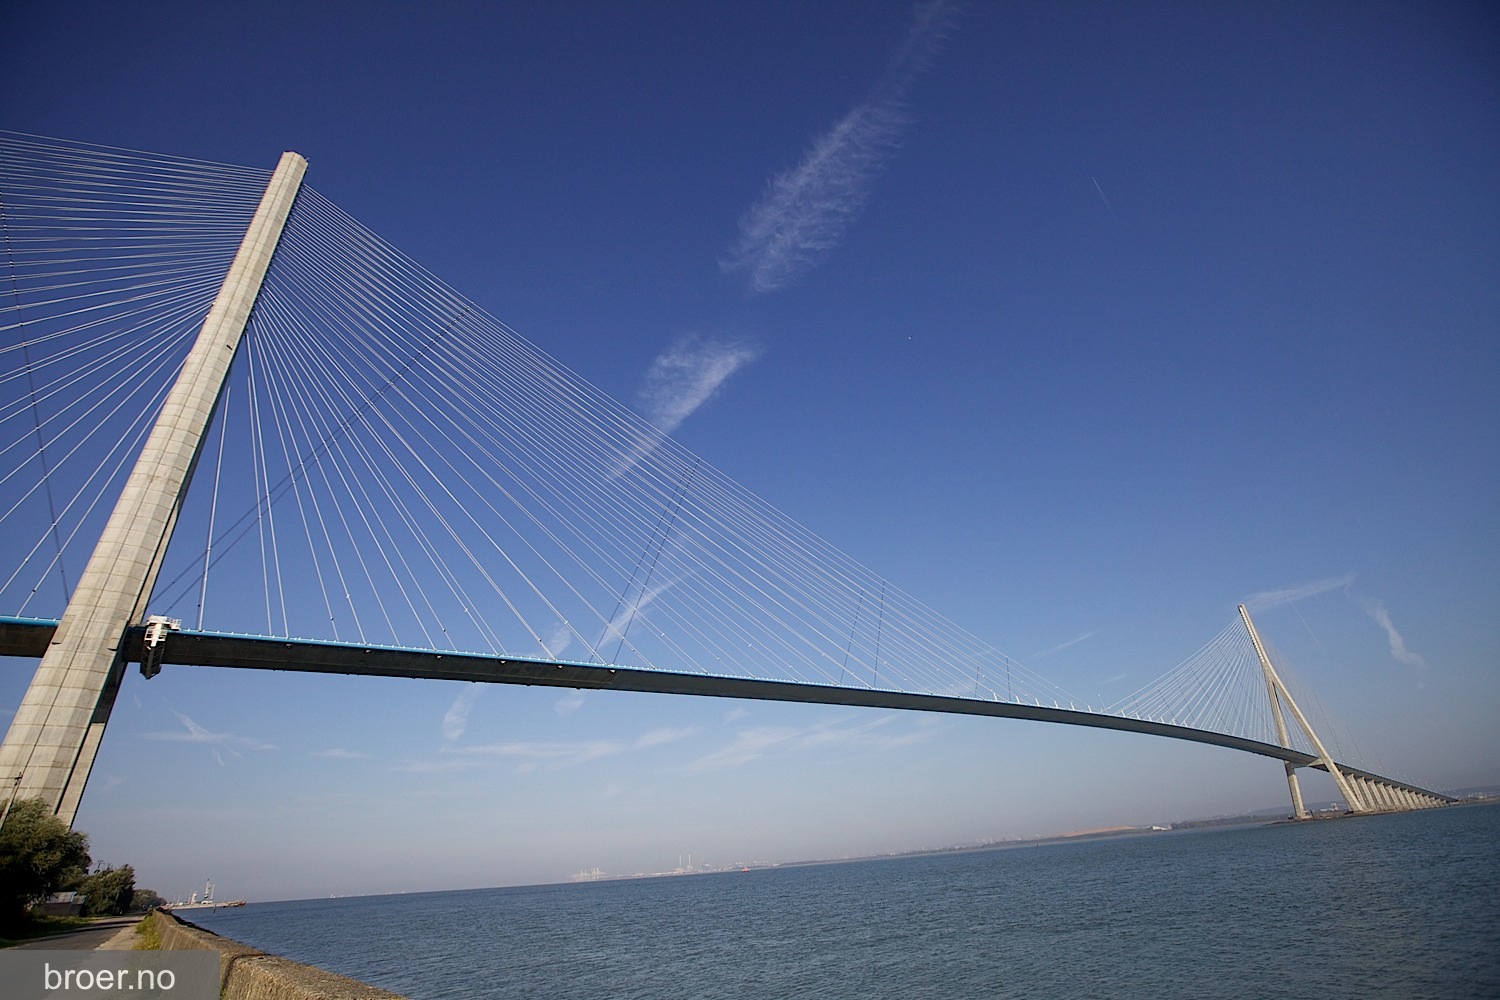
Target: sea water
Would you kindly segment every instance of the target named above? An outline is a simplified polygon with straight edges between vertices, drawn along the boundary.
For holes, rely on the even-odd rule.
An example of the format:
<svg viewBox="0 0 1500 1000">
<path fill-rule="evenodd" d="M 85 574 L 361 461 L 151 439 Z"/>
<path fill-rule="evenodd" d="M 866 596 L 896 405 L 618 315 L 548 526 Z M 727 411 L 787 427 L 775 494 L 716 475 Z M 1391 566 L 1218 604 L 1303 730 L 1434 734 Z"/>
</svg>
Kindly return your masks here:
<svg viewBox="0 0 1500 1000">
<path fill-rule="evenodd" d="M 187 916 L 205 927 L 271 952 L 345 974 L 414 998 L 962 998 L 966 997 L 1337 998 L 1500 997 L 1500 805 L 1467 807 L 1296 824 L 1205 830 L 706 875 L 260 904 Z"/>
</svg>

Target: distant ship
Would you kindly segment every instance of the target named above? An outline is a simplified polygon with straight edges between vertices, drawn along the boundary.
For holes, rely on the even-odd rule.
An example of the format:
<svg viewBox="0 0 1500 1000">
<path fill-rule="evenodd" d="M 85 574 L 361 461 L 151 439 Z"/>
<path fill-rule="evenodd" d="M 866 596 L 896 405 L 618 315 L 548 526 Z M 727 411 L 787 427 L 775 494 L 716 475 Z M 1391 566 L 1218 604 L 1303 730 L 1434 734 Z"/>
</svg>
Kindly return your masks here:
<svg viewBox="0 0 1500 1000">
<path fill-rule="evenodd" d="M 214 900 L 214 887 L 211 880 L 207 880 L 201 899 L 198 893 L 192 893 L 188 901 L 171 902 L 162 905 L 161 909 L 174 910 L 208 908 L 239 907 L 246 905 L 246 901 L 242 899 L 222 902 Z"/>
</svg>

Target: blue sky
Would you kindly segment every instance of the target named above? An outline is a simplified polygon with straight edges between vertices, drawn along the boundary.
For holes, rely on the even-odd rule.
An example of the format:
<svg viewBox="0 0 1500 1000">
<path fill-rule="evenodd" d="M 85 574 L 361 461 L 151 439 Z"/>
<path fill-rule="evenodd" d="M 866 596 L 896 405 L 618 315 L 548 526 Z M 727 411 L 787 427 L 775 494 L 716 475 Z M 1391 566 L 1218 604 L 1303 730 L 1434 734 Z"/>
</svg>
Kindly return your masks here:
<svg viewBox="0 0 1500 1000">
<path fill-rule="evenodd" d="M 866 565 L 1069 690 L 1110 701 L 1155 678 L 1220 631 L 1240 600 L 1371 757 L 1393 772 L 1441 789 L 1500 781 L 1496 628 L 1500 321 L 1500 73 L 1496 15 L 1482 4 L 976 4 L 954 8 L 861 4 L 27 5 L 0 16 L 0 128 L 267 168 L 288 148 L 310 158 L 308 184 L 589 381 L 663 425 L 704 458 Z M 172 895 L 213 876 L 226 894 L 265 898 L 549 881 L 594 865 L 613 873 L 673 868 L 682 854 L 715 863 L 855 854 L 1265 808 L 1287 795 L 1277 764 L 1221 750 L 1036 724 L 764 704 L 178 668 L 126 683 L 79 817 L 101 860 L 135 863 L 144 883 Z M 12 663 L 0 685 L 0 708 L 15 710 L 28 667 Z M 455 743 L 479 749 L 464 768 L 434 766 Z"/>
</svg>

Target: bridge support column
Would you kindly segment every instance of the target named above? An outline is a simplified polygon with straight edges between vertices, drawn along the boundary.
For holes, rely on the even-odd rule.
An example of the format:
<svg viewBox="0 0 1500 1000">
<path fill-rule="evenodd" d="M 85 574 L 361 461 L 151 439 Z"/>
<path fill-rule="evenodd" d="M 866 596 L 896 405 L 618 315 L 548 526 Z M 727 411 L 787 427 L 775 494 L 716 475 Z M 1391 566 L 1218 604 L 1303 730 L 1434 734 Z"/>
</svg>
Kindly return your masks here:
<svg viewBox="0 0 1500 1000">
<path fill-rule="evenodd" d="M 1289 787 L 1290 794 L 1293 806 L 1293 814 L 1295 819 L 1307 819 L 1310 815 L 1304 803 L 1294 765 L 1290 762 L 1285 762 L 1285 771 Z"/>
<path fill-rule="evenodd" d="M 141 621 L 227 373 L 303 177 L 307 162 L 296 153 L 286 153 L 281 158 L 226 277 L 62 616 L 56 632 L 0 748 L 0 780 L 11 787 L 8 805 L 18 798 L 40 797 L 71 826 L 124 673 L 123 639 L 126 628 Z"/>
<path fill-rule="evenodd" d="M 1362 785 L 1355 781 L 1349 780 L 1347 776 L 1341 775 L 1345 779 L 1340 784 L 1341 789 L 1347 789 L 1346 798 L 1349 812 L 1361 813 L 1375 811 L 1375 807 L 1368 798 L 1368 794 Z"/>
<path fill-rule="evenodd" d="M 1239 605 L 1238 610 L 1260 661 L 1280 745 L 1290 749 L 1288 730 L 1282 709 L 1285 704 L 1317 753 L 1320 765 L 1334 778 L 1350 812 L 1364 812 L 1369 808 L 1346 775 L 1339 769 L 1276 672 L 1269 658 L 1244 605 Z M 1294 807 L 1298 812 L 1298 818 L 1305 818 L 1305 809 L 1300 808 L 1301 796 L 1291 767 L 1287 771 Z"/>
</svg>

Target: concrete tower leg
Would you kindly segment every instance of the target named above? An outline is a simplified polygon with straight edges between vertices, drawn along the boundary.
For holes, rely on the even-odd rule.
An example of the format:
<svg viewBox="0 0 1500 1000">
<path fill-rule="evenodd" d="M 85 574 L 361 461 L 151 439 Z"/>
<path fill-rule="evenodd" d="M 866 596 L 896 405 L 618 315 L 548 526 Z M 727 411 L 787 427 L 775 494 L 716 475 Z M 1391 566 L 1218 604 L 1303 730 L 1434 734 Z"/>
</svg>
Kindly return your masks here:
<svg viewBox="0 0 1500 1000">
<path fill-rule="evenodd" d="M 1294 811 L 1294 819 L 1307 819 L 1310 815 L 1305 805 L 1293 764 L 1285 761 L 1285 770 Z"/>
<path fill-rule="evenodd" d="M 0 748 L 0 779 L 10 785 L 11 799 L 40 797 L 71 826 L 124 673 L 122 650 L 125 629 L 140 622 L 225 379 L 306 168 L 305 158 L 286 152 L 275 171 L 222 286 L 67 606 L 54 636 Z"/>
<path fill-rule="evenodd" d="M 1287 748 L 1291 746 L 1282 709 L 1284 703 L 1317 753 L 1321 766 L 1332 776 L 1351 812 L 1364 812 L 1369 808 L 1351 781 L 1336 764 L 1279 676 L 1269 658 L 1245 606 L 1240 604 L 1238 610 L 1261 665 L 1280 745 Z M 1288 768 L 1289 781 L 1295 809 L 1300 799 L 1300 792 Z"/>
</svg>

